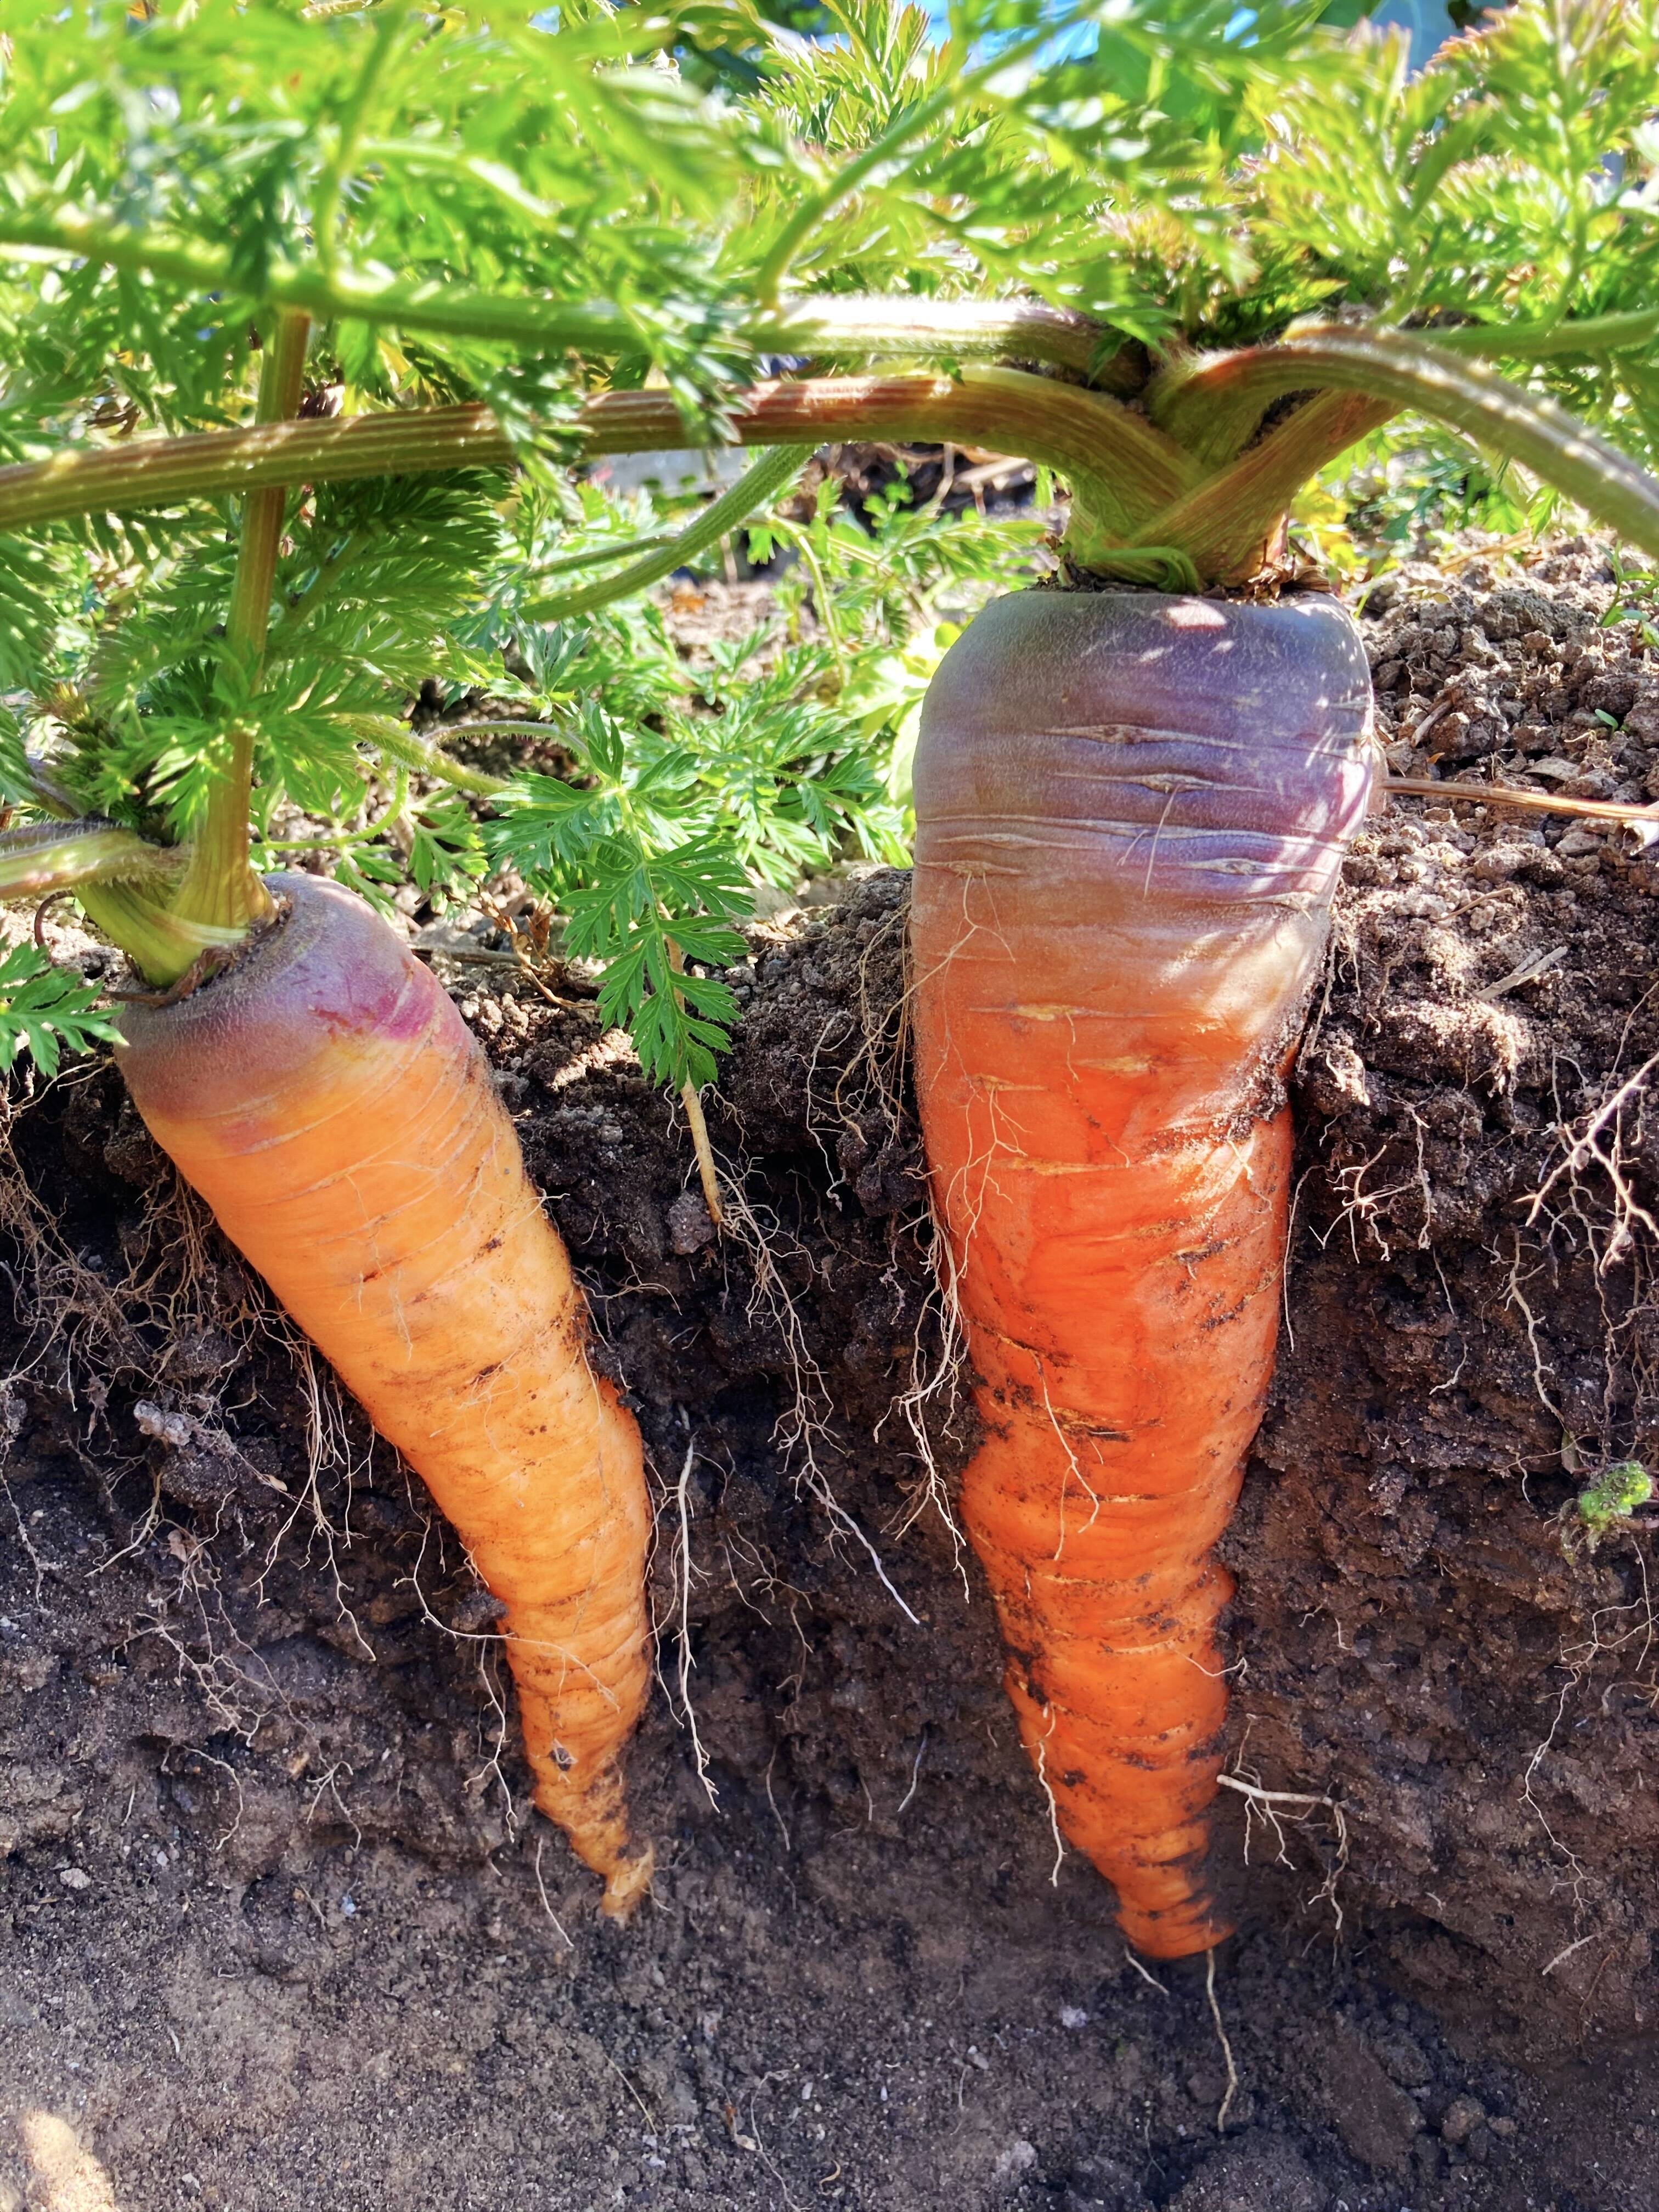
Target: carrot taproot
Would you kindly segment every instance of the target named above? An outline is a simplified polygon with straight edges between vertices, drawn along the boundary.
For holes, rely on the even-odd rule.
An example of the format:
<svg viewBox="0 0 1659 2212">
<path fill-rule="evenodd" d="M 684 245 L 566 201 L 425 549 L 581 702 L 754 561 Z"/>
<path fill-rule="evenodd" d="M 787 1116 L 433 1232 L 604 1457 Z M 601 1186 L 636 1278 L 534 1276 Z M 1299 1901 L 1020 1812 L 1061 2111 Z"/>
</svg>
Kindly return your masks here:
<svg viewBox="0 0 1659 2212">
<path fill-rule="evenodd" d="M 420 1474 L 506 1611 L 503 1626 L 538 1803 L 605 1883 L 605 1909 L 623 1914 L 650 1881 L 652 1855 L 629 1840 L 619 1757 L 641 1711 L 648 1684 L 644 1574 L 650 1522 L 638 1428 L 586 1358 L 586 1314 L 562 1242 L 543 1212 L 482 1051 L 434 978 L 366 905 L 325 881 L 289 875 L 269 879 L 284 914 L 230 969 L 173 1004 L 125 1008 L 122 1073 L 146 1126 L 375 1423 Z"/>
<path fill-rule="evenodd" d="M 994 1595 L 1008 1653 L 1007 1689 L 1059 1827 L 1116 1887 L 1121 1926 L 1139 1950 L 1168 1959 L 1209 1949 L 1230 1930 L 1204 1871 L 1226 1698 L 1216 1626 L 1233 1585 L 1211 1553 L 1232 1510 L 1272 1371 L 1285 1252 L 1291 1133 L 1283 1081 L 1324 945 L 1333 888 L 1370 794 L 1370 682 L 1364 650 L 1345 612 L 1322 597 L 1259 605 L 1148 592 L 1030 591 L 992 604 L 946 654 L 927 698 L 914 778 L 918 830 L 912 925 L 919 1098 L 936 1202 L 951 1245 L 986 1438 L 964 1476 L 962 1513 Z"/>
</svg>

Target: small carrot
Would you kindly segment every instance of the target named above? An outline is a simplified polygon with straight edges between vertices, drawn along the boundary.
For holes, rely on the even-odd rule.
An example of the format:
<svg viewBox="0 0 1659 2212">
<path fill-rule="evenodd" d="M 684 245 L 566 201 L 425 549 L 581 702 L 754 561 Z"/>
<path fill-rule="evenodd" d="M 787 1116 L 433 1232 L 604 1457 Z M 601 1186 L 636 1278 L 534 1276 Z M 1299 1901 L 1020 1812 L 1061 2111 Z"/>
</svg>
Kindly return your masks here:
<svg viewBox="0 0 1659 2212">
<path fill-rule="evenodd" d="M 125 1009 L 120 1065 L 143 1121 L 242 1252 L 429 1489 L 500 1600 L 538 1804 L 605 1882 L 605 1909 L 623 1915 L 650 1881 L 652 1853 L 629 1844 L 619 1761 L 649 1685 L 643 1572 L 650 1523 L 638 1428 L 587 1359 L 586 1312 L 562 1244 L 544 1213 L 481 1049 L 432 975 L 365 905 L 325 881 L 289 875 L 269 879 L 283 915 L 230 969 L 173 1004 Z"/>
<path fill-rule="evenodd" d="M 1116 1887 L 1121 1927 L 1138 1949 L 1169 1959 L 1209 1948 L 1228 1932 L 1203 1874 L 1226 1700 L 1216 1627 L 1233 1583 L 1210 1554 L 1232 1510 L 1272 1371 L 1285 1247 L 1291 1131 L 1282 1080 L 1322 955 L 1340 855 L 1363 815 L 1370 787 L 1368 666 L 1352 623 L 1328 599 L 1261 606 L 1150 593 L 1029 592 L 994 603 L 950 651 L 928 692 L 915 768 L 917 860 L 913 912 L 919 1095 L 935 1196 L 952 1249 L 986 1437 L 963 1480 L 963 1516 L 998 1603 L 1019 1729 L 1063 1831 Z"/>
</svg>

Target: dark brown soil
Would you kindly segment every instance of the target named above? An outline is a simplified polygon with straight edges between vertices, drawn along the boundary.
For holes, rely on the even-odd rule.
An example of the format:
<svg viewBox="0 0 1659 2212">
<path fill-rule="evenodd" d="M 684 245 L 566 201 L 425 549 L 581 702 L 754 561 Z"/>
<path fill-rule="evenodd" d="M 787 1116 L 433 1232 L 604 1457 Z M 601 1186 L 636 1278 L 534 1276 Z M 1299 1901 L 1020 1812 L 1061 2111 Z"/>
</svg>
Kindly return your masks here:
<svg viewBox="0 0 1659 2212">
<path fill-rule="evenodd" d="M 15 1119 L 5 1201 L 12 1323 L 0 1424 L 0 2209 L 331 2207 L 1042 2207 L 1194 2212 L 1646 2212 L 1659 2195 L 1654 1674 L 1646 1529 L 1615 1525 L 1593 1552 L 1572 1501 L 1612 1462 L 1659 1454 L 1649 1291 L 1659 1163 L 1641 1084 L 1574 1150 L 1659 1044 L 1659 908 L 1647 863 L 1575 824 L 1412 802 L 1380 817 L 1350 862 L 1329 979 L 1297 1079 L 1303 1144 L 1286 1338 L 1270 1414 L 1234 1531 L 1234 1778 L 1316 1803 L 1224 1797 L 1217 1852 L 1244 1921 L 1214 1980 L 1241 2086 L 1218 2141 L 1227 2066 L 1200 1972 L 1141 1972 L 1125 1955 L 1100 1881 L 1054 1844 L 1001 1697 L 990 1608 L 940 1510 L 972 1437 L 940 1363 L 915 1138 L 898 1062 L 904 878 L 858 878 L 840 903 L 757 933 L 740 1038 L 713 1118 L 756 1216 L 738 1237 L 711 1238 L 681 1129 L 568 976 L 549 1004 L 507 964 L 453 965 L 646 1431 L 664 1501 L 654 1572 L 664 1686 L 633 1757 L 634 1796 L 662 1866 L 654 1906 L 626 1932 L 599 1923 L 591 1883 L 528 1812 L 486 1601 L 422 1501 L 176 1191 L 107 1070 L 78 1069 Z M 1659 655 L 1595 624 L 1610 595 L 1593 554 L 1520 580 L 1411 579 L 1370 623 L 1394 763 L 1634 796 L 1659 769 Z"/>
</svg>

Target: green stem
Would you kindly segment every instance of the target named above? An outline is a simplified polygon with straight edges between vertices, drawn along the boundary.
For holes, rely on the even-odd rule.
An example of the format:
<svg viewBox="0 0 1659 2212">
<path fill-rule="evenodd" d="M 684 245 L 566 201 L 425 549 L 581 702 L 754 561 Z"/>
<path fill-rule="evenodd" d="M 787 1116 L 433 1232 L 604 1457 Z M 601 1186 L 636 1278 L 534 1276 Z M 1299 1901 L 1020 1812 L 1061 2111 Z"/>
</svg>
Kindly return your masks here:
<svg viewBox="0 0 1659 2212">
<path fill-rule="evenodd" d="M 410 769 L 400 764 L 395 769 L 392 795 L 380 813 L 355 830 L 341 825 L 333 835 L 298 838 L 264 838 L 260 841 L 266 850 L 276 852 L 317 850 L 340 850 L 354 845 L 371 842 L 395 824 L 408 808 Z"/>
<path fill-rule="evenodd" d="M 64 823 L 82 818 L 81 801 L 57 775 L 50 765 L 37 755 L 25 754 L 30 800 L 45 813 Z"/>
<path fill-rule="evenodd" d="M 848 161 L 790 216 L 769 250 L 752 281 L 757 297 L 768 307 L 775 307 L 784 277 L 814 229 L 876 172 L 891 161 L 954 107 L 963 106 L 988 82 L 1024 61 L 1070 27 L 1060 20 L 1000 51 L 972 70 L 958 73 L 948 55 L 940 64 L 945 78 L 933 92 L 896 118 L 882 136 Z"/>
<path fill-rule="evenodd" d="M 897 118 L 882 136 L 850 161 L 816 193 L 808 197 L 784 224 L 756 274 L 753 284 L 758 299 L 768 307 L 775 307 L 781 286 L 800 248 L 820 222 L 872 174 L 893 159 L 947 112 L 960 95 L 957 83 L 948 81 Z"/>
<path fill-rule="evenodd" d="M 681 1103 L 687 1117 L 705 1204 L 715 1230 L 724 1227 L 726 1217 L 715 1160 L 697 1086 L 688 1078 L 680 1089 Z M 664 939 L 670 968 L 675 974 L 684 974 L 684 950 L 671 935 Z M 684 1011 L 684 994 L 677 988 L 673 994 L 678 1006 Z"/>
<path fill-rule="evenodd" d="M 662 532 L 639 538 L 588 548 L 540 563 L 539 573 L 543 578 L 576 572 L 587 568 L 605 565 L 612 562 L 639 556 L 673 542 L 673 532 Z"/>
<path fill-rule="evenodd" d="M 785 522 L 780 526 L 781 532 L 794 545 L 811 579 L 814 600 L 819 621 L 836 665 L 839 690 L 845 691 L 849 678 L 848 664 L 828 582 L 808 531 Z"/>
<path fill-rule="evenodd" d="M 399 766 L 428 775 L 477 797 L 495 797 L 508 787 L 503 779 L 462 765 L 414 734 L 406 726 L 388 717 L 361 716 L 347 719 L 362 740 Z M 483 733 L 557 735 L 548 724 L 507 721 L 462 726 L 445 732 L 451 736 Z"/>
<path fill-rule="evenodd" d="M 547 623 L 563 621 L 643 591 L 720 542 L 758 509 L 769 505 L 799 473 L 811 457 L 812 447 L 782 446 L 770 449 L 689 526 L 664 545 L 617 574 L 563 596 L 533 603 L 523 611 L 532 620 Z"/>
<path fill-rule="evenodd" d="M 1104 327 L 1081 313 L 1034 301 L 976 301 L 915 297 L 799 297 L 784 301 L 775 317 L 745 325 L 743 334 L 769 351 L 838 359 L 1036 361 L 1079 373 L 1099 387 L 1132 397 L 1143 375 L 1128 355 L 1106 349 L 1116 344 Z"/>
<path fill-rule="evenodd" d="M 366 531 L 351 532 L 337 551 L 321 561 L 311 582 L 279 611 L 277 625 L 279 638 L 293 625 L 298 624 L 313 607 L 321 603 L 368 549 L 371 534 Z"/>
<path fill-rule="evenodd" d="M 229 731 L 230 760 L 214 781 L 173 909 L 179 919 L 241 931 L 272 917 L 274 902 L 249 862 L 249 814 L 252 795 L 254 735 L 250 718 L 243 717 Z M 237 665 L 244 692 L 251 696 L 258 688 L 265 648 L 287 495 L 283 485 L 255 489 L 246 499 L 224 641 L 227 658 Z M 255 422 L 265 425 L 293 417 L 301 396 L 309 323 L 305 316 L 282 312 L 263 357 Z"/>
<path fill-rule="evenodd" d="M 380 11 L 374 35 L 340 118 L 335 152 L 322 174 L 312 212 L 313 239 L 320 267 L 325 276 L 332 276 L 337 263 L 336 234 L 340 199 L 357 154 L 371 102 L 408 14 L 410 0 L 388 0 Z"/>
<path fill-rule="evenodd" d="M 1149 534 L 1182 549 L 1206 582 L 1241 583 L 1256 573 L 1271 554 L 1287 512 L 1298 492 L 1323 466 L 1398 411 L 1391 400 L 1374 400 L 1363 392 L 1328 391 L 1316 393 L 1231 465 L 1206 480 L 1147 525 Z M 1102 568 L 1118 568 L 1118 556 L 1102 558 Z"/>
<path fill-rule="evenodd" d="M 274 580 L 285 508 L 285 487 L 274 487 L 252 492 L 246 501 L 225 640 L 228 651 L 241 660 L 250 690 L 257 687 L 269 629 Z M 301 398 L 309 325 L 305 317 L 284 313 L 278 317 L 274 340 L 264 351 L 255 420 L 260 424 L 291 420 Z"/>
<path fill-rule="evenodd" d="M 1573 134 L 1566 118 L 1577 112 L 1580 98 L 1572 64 L 1568 61 L 1571 36 L 1549 38 L 1546 43 L 1555 95 L 1544 110 L 1553 126 L 1554 149 L 1562 179 L 1573 178 L 1577 167 Z M 1572 210 L 1571 241 L 1567 270 L 1558 288 L 1555 305 L 1543 319 L 1549 331 L 1559 328 L 1583 268 L 1587 254 L 1590 208 L 1586 196 L 1586 180 L 1580 177 L 1570 199 Z"/>
<path fill-rule="evenodd" d="M 1632 459 L 1550 401 L 1518 387 L 1492 371 L 1398 331 L 1336 327 L 1298 332 L 1279 344 L 1214 358 L 1185 382 L 1181 397 L 1182 415 L 1203 394 L 1220 407 L 1248 412 L 1285 393 L 1324 387 L 1355 393 L 1390 410 L 1411 409 L 1461 431 L 1484 447 L 1519 463 L 1566 495 L 1629 542 L 1659 555 L 1659 483 Z"/>
<path fill-rule="evenodd" d="M 1659 336 L 1659 309 L 1624 312 L 1574 320 L 1547 319 L 1510 325 L 1469 325 L 1435 330 L 1426 334 L 1437 349 L 1485 358 L 1535 361 L 1573 356 L 1590 357 L 1650 345 Z"/>
<path fill-rule="evenodd" d="M 741 445 L 813 445 L 843 438 L 952 442 L 1017 453 L 1055 469 L 1072 484 L 1075 509 L 1122 540 L 1136 536 L 1138 525 L 1199 481 L 1200 465 L 1160 430 L 1109 396 L 1018 370 L 968 366 L 957 379 L 926 373 L 771 382 L 729 394 L 732 428 Z M 88 512 L 172 505 L 185 498 L 297 482 L 322 482 L 512 462 L 514 448 L 485 407 L 466 406 L 259 426 L 127 445 L 0 469 L 0 532 Z M 654 451 L 684 443 L 687 433 L 672 398 L 656 391 L 606 393 L 587 403 L 580 418 L 585 454 Z"/>
<path fill-rule="evenodd" d="M 848 296 L 792 299 L 759 313 L 738 301 L 732 307 L 731 333 L 764 352 L 840 358 L 1017 359 L 1043 362 L 1097 376 L 1116 389 L 1133 386 L 1132 363 L 1098 359 L 1110 339 L 1103 326 L 1074 312 L 1030 301 L 975 301 Z M 344 269 L 298 268 L 277 260 L 258 281 L 258 303 L 304 313 L 318 321 L 344 318 L 550 351 L 571 349 L 604 357 L 647 351 L 637 324 L 616 306 L 529 298 L 507 299 L 468 290 L 441 278 L 414 283 Z M 157 276 L 180 290 L 195 295 L 244 296 L 230 251 L 183 246 L 94 216 L 63 210 L 47 214 L 0 212 L 0 249 L 53 253 Z"/>
<path fill-rule="evenodd" d="M 158 893 L 173 887 L 185 866 L 182 853 L 152 845 L 131 830 L 94 817 L 69 823 L 36 824 L 0 834 L 0 901 L 46 896 L 88 885 L 123 884 Z"/>
</svg>

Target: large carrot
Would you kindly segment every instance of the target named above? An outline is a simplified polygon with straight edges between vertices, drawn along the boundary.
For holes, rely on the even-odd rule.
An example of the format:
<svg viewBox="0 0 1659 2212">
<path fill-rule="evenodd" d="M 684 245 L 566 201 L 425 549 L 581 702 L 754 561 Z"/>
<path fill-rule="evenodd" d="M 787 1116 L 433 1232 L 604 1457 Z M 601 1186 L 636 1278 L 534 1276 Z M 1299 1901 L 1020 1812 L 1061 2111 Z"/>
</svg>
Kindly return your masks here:
<svg viewBox="0 0 1659 2212">
<path fill-rule="evenodd" d="M 1031 591 L 993 604 L 947 654 L 927 696 L 915 774 L 918 834 L 913 924 L 920 1101 L 934 1188 L 952 1249 L 986 1437 L 963 1481 L 963 1514 L 994 1593 L 1009 1653 L 1007 1688 L 1060 1829 L 1115 1884 L 1128 1940 L 1159 1958 L 1206 1950 L 1228 1933 L 1203 1874 L 1225 1704 L 1215 1626 L 1232 1583 L 1210 1554 L 1232 1510 L 1272 1369 L 1285 1236 L 1290 1131 L 1282 1081 L 1321 957 L 1340 859 L 1368 803 L 1370 687 L 1364 653 L 1342 609 L 1325 598 L 1260 605 L 1124 592 L 1076 594 Z"/>
<path fill-rule="evenodd" d="M 270 879 L 281 915 L 228 970 L 172 1005 L 125 1008 L 122 1072 L 148 1127 L 386 1435 L 420 1474 L 507 1611 L 505 1626 L 538 1804 L 606 1882 L 605 1909 L 623 1913 L 650 1881 L 651 1851 L 629 1847 L 617 1764 L 648 1687 L 643 1575 L 649 1520 L 638 1430 L 587 1359 L 586 1314 L 562 1244 L 544 1215 L 480 1048 L 429 973 L 364 904 L 326 882 L 293 875 Z"/>
</svg>

